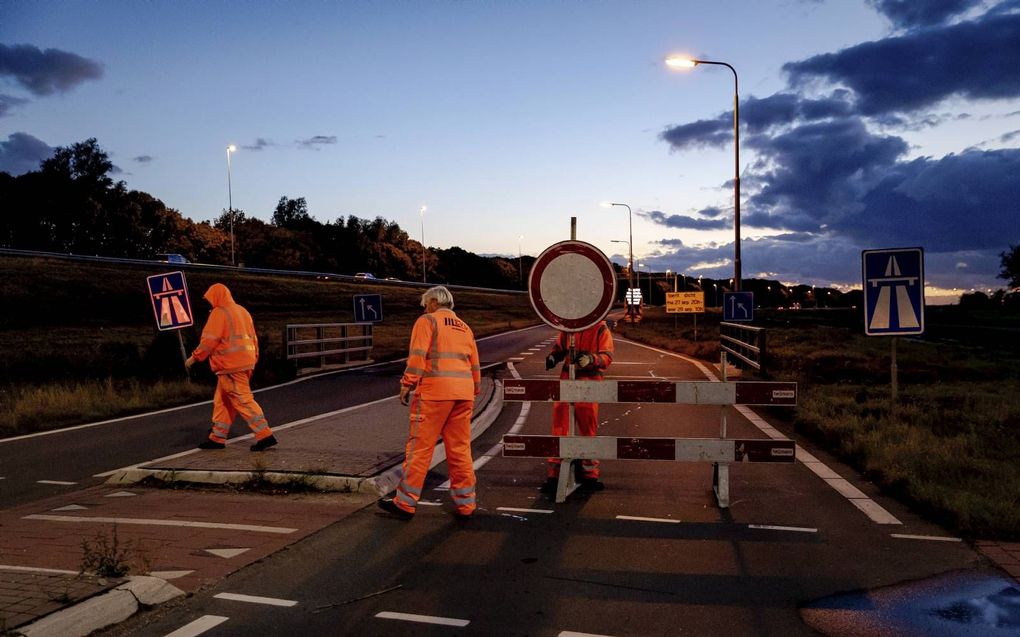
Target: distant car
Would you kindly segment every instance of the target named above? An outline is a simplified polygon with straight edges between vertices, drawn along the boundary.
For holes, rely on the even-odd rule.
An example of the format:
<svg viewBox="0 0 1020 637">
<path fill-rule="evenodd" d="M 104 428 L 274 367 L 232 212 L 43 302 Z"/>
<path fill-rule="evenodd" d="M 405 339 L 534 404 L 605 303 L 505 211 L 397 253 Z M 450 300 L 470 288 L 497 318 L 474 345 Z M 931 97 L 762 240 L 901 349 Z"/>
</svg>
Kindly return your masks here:
<svg viewBox="0 0 1020 637">
<path fill-rule="evenodd" d="M 164 262 L 174 264 L 190 264 L 189 260 L 181 254 L 173 253 L 164 253 L 156 255 L 158 259 Z"/>
<path fill-rule="evenodd" d="M 396 277 L 395 277 L 389 276 L 391 277 L 387 277 L 383 280 L 390 281 L 398 281 L 400 280 Z"/>
<path fill-rule="evenodd" d="M 354 277 L 360 279 L 377 279 L 372 273 L 365 272 L 355 273 Z"/>
</svg>

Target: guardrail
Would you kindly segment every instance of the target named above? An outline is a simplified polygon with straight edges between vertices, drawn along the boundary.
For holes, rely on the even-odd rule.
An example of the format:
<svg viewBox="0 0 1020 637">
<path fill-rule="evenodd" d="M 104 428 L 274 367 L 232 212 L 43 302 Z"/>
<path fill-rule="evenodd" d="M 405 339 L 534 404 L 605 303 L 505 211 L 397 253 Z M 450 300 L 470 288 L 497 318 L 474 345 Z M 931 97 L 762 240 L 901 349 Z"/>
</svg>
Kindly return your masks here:
<svg viewBox="0 0 1020 637">
<path fill-rule="evenodd" d="M 373 324 L 369 322 L 359 323 L 295 324 L 286 326 L 284 336 L 286 359 L 300 362 L 304 360 L 318 359 L 319 369 L 330 365 L 345 365 L 353 363 L 362 363 L 370 361 L 373 344 Z"/>
<path fill-rule="evenodd" d="M 726 322 L 720 322 L 720 348 L 731 355 L 739 362 L 738 366 L 744 365 L 757 370 L 764 378 L 767 374 L 765 365 L 767 356 L 767 344 L 765 328 L 751 326 L 738 323 Z"/>
</svg>

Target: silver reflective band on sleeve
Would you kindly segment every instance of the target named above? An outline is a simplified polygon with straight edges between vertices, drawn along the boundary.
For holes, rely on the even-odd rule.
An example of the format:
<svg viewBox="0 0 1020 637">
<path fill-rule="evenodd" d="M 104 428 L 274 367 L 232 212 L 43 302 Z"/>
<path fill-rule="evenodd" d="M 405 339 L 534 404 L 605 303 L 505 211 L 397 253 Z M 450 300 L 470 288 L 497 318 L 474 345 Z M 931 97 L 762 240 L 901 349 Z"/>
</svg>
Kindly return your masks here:
<svg viewBox="0 0 1020 637">
<path fill-rule="evenodd" d="M 414 367 L 406 367 L 404 374 L 411 374 L 420 376 L 425 374 L 426 370 L 420 368 Z"/>
<path fill-rule="evenodd" d="M 468 378 L 473 379 L 473 374 L 469 371 L 427 371 L 422 375 L 426 377 L 436 377 L 459 378 Z"/>
<path fill-rule="evenodd" d="M 418 349 L 412 349 L 408 352 L 410 356 L 419 356 L 424 357 L 428 354 L 426 350 Z"/>
</svg>

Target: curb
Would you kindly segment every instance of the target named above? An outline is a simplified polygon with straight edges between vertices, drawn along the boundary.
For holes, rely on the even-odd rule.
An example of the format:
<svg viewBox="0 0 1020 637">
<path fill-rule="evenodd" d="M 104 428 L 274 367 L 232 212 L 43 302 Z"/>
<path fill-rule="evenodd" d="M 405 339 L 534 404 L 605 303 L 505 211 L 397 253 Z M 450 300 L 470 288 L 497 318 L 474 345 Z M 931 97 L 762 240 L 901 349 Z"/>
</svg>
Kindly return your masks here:
<svg viewBox="0 0 1020 637">
<path fill-rule="evenodd" d="M 53 613 L 25 626 L 18 628 L 16 632 L 28 637 L 83 637 L 104 627 L 124 621 L 144 607 L 160 604 L 183 595 L 184 592 L 162 579 L 149 576 L 129 576 L 127 582 L 105 593 Z"/>
</svg>

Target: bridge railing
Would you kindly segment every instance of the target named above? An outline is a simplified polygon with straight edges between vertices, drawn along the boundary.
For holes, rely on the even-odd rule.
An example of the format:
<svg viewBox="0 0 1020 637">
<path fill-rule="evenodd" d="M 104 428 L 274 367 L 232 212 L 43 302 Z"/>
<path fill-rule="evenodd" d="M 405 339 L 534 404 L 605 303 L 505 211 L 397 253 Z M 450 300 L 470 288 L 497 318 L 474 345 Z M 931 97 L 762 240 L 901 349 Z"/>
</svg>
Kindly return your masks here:
<svg viewBox="0 0 1020 637">
<path fill-rule="evenodd" d="M 363 363 L 371 360 L 371 352 L 373 345 L 373 324 L 369 322 L 356 323 L 290 324 L 285 327 L 284 341 L 287 359 L 295 361 L 299 368 L 310 366 L 301 364 L 308 361 L 317 361 L 319 368 L 356 363 Z"/>
<path fill-rule="evenodd" d="M 757 327 L 731 322 L 720 322 L 720 347 L 738 361 L 738 366 L 752 368 L 758 371 L 764 379 L 767 375 L 766 365 L 767 355 L 767 341 L 765 328 Z"/>
</svg>

